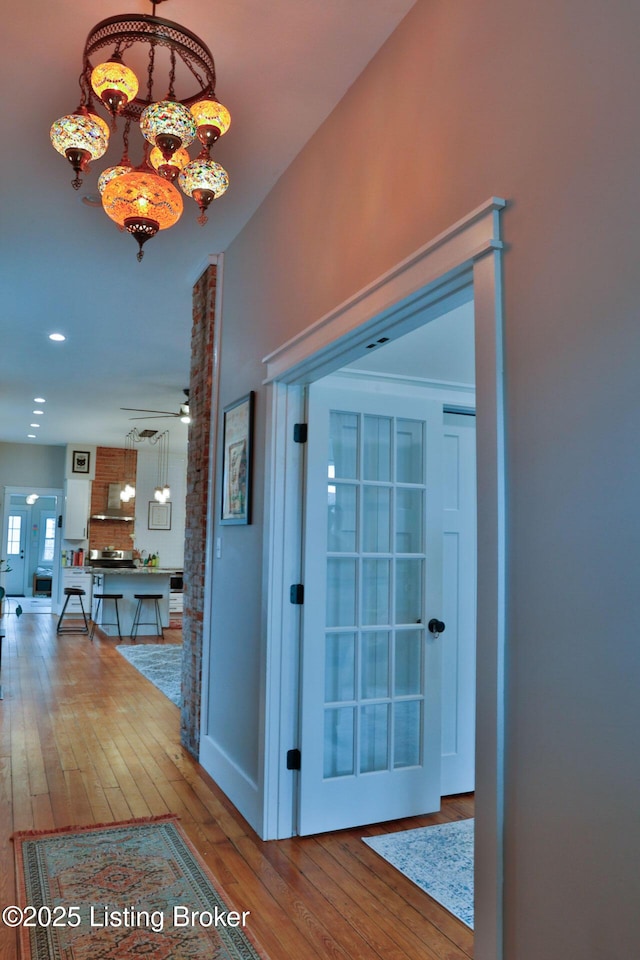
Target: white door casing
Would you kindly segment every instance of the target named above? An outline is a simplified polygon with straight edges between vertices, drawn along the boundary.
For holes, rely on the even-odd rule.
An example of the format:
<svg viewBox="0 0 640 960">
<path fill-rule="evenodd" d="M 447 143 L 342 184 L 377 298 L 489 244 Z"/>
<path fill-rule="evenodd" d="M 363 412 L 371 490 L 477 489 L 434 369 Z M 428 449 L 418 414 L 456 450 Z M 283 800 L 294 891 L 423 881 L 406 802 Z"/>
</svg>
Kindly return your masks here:
<svg viewBox="0 0 640 960">
<path fill-rule="evenodd" d="M 368 342 L 386 335 L 400 336 L 472 296 L 474 301 L 476 360 L 478 520 L 477 748 L 475 853 L 476 889 L 475 953 L 478 960 L 501 960 L 503 953 L 504 714 L 505 602 L 506 537 L 502 315 L 502 287 L 500 215 L 506 201 L 493 197 L 264 359 L 268 397 L 265 477 L 265 652 L 261 790 L 263 799 L 260 833 L 265 839 L 289 836 L 294 832 L 297 772 L 286 769 L 285 755 L 294 735 L 299 693 L 295 684 L 300 614 L 289 602 L 289 586 L 301 559 L 299 493 L 303 461 L 290 429 L 300 410 L 300 386 L 332 373 L 366 351 Z"/>
</svg>

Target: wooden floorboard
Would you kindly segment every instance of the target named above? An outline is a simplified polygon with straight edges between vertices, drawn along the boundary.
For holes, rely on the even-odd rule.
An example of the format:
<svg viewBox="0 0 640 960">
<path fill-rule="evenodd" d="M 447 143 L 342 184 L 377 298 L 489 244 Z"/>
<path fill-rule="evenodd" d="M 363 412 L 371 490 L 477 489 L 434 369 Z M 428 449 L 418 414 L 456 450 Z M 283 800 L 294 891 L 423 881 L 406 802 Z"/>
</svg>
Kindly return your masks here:
<svg viewBox="0 0 640 960">
<path fill-rule="evenodd" d="M 472 797 L 448 798 L 438 814 L 317 836 L 262 842 L 195 760 L 179 745 L 180 711 L 117 652 L 113 640 L 97 635 L 91 643 L 85 635 L 55 636 L 56 617 L 45 614 L 4 617 L 1 628 L 5 634 L 1 680 L 4 697 L 0 702 L 0 907 L 13 903 L 16 899 L 12 832 L 101 823 L 173 812 L 179 815 L 184 829 L 223 890 L 231 908 L 251 911 L 249 930 L 273 960 L 468 960 L 473 957 L 473 935 L 469 930 L 362 842 L 364 836 L 474 816 Z M 17 960 L 16 933 L 0 924 L 0 960 Z M 166 631 L 166 642 L 180 642 L 179 630 Z"/>
</svg>

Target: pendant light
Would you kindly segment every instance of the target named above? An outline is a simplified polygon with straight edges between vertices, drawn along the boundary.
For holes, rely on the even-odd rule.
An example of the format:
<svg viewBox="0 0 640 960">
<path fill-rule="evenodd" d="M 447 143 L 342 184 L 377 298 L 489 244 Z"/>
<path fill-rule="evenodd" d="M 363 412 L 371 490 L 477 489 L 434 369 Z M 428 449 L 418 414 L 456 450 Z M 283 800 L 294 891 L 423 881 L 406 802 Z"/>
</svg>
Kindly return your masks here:
<svg viewBox="0 0 640 960">
<path fill-rule="evenodd" d="M 95 67 L 91 74 L 91 85 L 93 90 L 106 106 L 113 117 L 122 111 L 125 105 L 135 99 L 139 88 L 138 80 L 134 72 L 123 63 L 120 52 L 117 48 L 110 60 Z"/>
<path fill-rule="evenodd" d="M 102 119 L 89 111 L 86 106 L 82 105 L 73 114 L 67 115 L 54 122 L 50 131 L 50 137 L 53 147 L 70 162 L 76 175 L 72 183 L 74 189 L 78 190 L 82 182 L 79 174 L 86 171 L 90 160 L 102 157 L 107 149 L 109 141 L 109 128 Z"/>
<path fill-rule="evenodd" d="M 106 214 L 121 227 L 132 235 L 139 245 L 138 260 L 143 258 L 143 244 L 160 230 L 168 229 L 177 222 L 183 212 L 183 203 L 181 195 L 169 180 L 159 176 L 144 162 L 132 171 L 116 176 L 108 182 L 102 194 L 102 204 Z"/>
<path fill-rule="evenodd" d="M 172 182 L 177 180 L 200 209 L 199 223 L 206 222 L 206 208 L 226 191 L 230 179 L 222 167 L 210 158 L 210 150 L 230 127 L 230 111 L 217 99 L 215 64 L 210 50 L 198 36 L 176 22 L 156 17 L 156 6 L 165 0 L 152 0 L 152 14 L 122 14 L 102 20 L 90 32 L 85 43 L 80 81 L 81 99 L 79 109 L 53 123 L 50 134 L 53 147 L 71 162 L 75 175 L 72 185 L 78 190 L 91 161 L 104 156 L 109 144 L 109 125 L 94 112 L 98 106 L 107 112 L 113 135 L 124 122 L 124 148 L 120 162 L 107 167 L 99 177 L 98 186 L 105 212 L 122 229 L 130 233 L 138 243 L 138 260 L 142 260 L 144 243 L 160 231 L 168 229 L 178 221 L 183 210 L 182 198 Z M 133 123 L 140 128 L 145 146 L 142 161 L 136 166 L 128 158 L 129 127 Z M 135 64 L 146 56 L 146 91 L 141 90 L 138 77 L 123 57 Z M 197 138 L 202 148 L 195 162 L 185 149 Z M 155 96 L 160 86 L 162 97 Z"/>
</svg>

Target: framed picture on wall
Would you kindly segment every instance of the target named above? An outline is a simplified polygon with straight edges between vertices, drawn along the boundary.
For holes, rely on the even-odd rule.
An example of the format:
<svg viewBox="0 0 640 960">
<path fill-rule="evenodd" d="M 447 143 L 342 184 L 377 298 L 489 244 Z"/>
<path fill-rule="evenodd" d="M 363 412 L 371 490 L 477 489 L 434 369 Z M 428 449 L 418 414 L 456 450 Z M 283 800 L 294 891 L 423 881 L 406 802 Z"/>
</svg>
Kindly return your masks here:
<svg viewBox="0 0 640 960">
<path fill-rule="evenodd" d="M 156 501 L 149 501 L 148 506 L 148 530 L 171 530 L 172 502 L 167 500 L 164 504 Z"/>
<path fill-rule="evenodd" d="M 252 392 L 226 407 L 223 414 L 223 443 L 221 524 L 251 524 L 252 443 L 253 432 L 254 392 Z"/>
<path fill-rule="evenodd" d="M 72 473 L 83 474 L 89 474 L 90 470 L 90 452 L 86 451 L 73 450 L 72 455 Z"/>
</svg>

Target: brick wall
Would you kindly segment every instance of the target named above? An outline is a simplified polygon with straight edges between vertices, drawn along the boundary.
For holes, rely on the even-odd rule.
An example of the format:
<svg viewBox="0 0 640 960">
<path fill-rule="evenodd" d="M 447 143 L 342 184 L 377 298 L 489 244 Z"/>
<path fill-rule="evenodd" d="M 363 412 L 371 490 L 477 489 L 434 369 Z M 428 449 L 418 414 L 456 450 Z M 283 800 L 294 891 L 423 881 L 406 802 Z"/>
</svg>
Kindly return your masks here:
<svg viewBox="0 0 640 960">
<path fill-rule="evenodd" d="M 97 447 L 95 463 L 95 478 L 92 483 L 90 515 L 103 513 L 107 505 L 109 483 L 119 483 L 132 477 L 125 476 L 125 450 L 117 448 Z M 89 549 L 103 549 L 108 546 L 123 550 L 132 550 L 133 544 L 130 535 L 134 530 L 134 523 L 112 520 L 102 521 L 90 520 Z M 135 500 L 131 500 L 123 509 L 123 514 L 135 516 Z M 133 450 L 133 456 L 129 453 L 135 478 L 137 451 Z"/>
<path fill-rule="evenodd" d="M 200 734 L 205 558 L 210 446 L 210 436 L 216 279 L 216 266 L 210 265 L 194 286 L 192 303 L 193 315 L 191 350 L 190 396 L 189 401 L 192 420 L 189 430 L 184 564 L 183 657 L 181 729 L 181 742 L 194 756 L 198 755 Z"/>
</svg>

